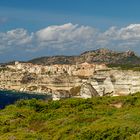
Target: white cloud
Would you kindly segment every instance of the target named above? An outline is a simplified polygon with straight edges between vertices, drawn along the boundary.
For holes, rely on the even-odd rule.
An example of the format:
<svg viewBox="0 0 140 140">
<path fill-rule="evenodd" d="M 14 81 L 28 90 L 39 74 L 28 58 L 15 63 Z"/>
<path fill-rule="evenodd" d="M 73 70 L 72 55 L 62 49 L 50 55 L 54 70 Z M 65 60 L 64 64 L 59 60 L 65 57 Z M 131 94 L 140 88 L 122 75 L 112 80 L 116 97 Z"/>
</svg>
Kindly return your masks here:
<svg viewBox="0 0 140 140">
<path fill-rule="evenodd" d="M 50 26 L 37 32 L 36 31 L 36 35 L 40 42 L 41 41 L 53 41 L 56 40 L 54 41 L 62 40 L 63 42 L 63 39 L 68 39 L 73 31 L 76 29 L 77 25 L 72 25 L 71 23 L 67 23 L 69 24 L 65 24 L 60 26 Z"/>
<path fill-rule="evenodd" d="M 59 26 L 50 26 L 46 28 L 36 32 L 35 35 L 36 41 L 37 39 L 37 44 L 41 47 L 54 47 L 63 49 L 67 49 L 64 47 L 72 47 L 72 44 L 73 45 L 77 45 L 78 47 L 80 44 L 82 48 L 82 46 L 87 44 L 86 48 L 87 47 L 88 47 L 90 41 L 93 41 L 94 37 L 95 39 L 95 34 L 97 33 L 96 29 L 86 26 L 82 26 L 74 25 L 70 23 Z M 71 46 L 69 46 L 70 44 Z"/>
<path fill-rule="evenodd" d="M 72 54 L 74 51 L 74 53 L 90 49 L 95 49 L 101 47 L 106 47 L 112 49 L 117 49 L 115 48 L 124 49 L 122 48 L 127 49 L 126 48 L 130 49 L 137 48 L 140 44 L 140 24 L 132 24 L 126 27 L 121 28 L 113 27 L 112 27 L 107 30 L 103 32 L 102 32 L 95 28 L 88 26 L 79 26 L 78 24 L 74 25 L 72 23 L 68 23 L 68 24 L 52 26 L 45 28 L 33 33 L 29 33 L 27 30 L 20 28 L 22 29 L 17 29 L 5 32 L 0 32 L 0 51 L 1 53 L 5 53 L 10 50 L 14 50 L 16 52 L 17 49 L 22 51 L 38 52 L 42 50 L 47 51 L 47 49 L 55 51 L 66 51 Z"/>
<path fill-rule="evenodd" d="M 23 29 L 17 29 L 9 31 L 8 31 L 5 33 L 0 33 L 0 50 L 5 52 L 6 51 L 9 49 L 13 49 L 17 47 L 20 47 L 21 49 L 21 46 L 24 47 L 27 45 L 27 46 L 31 43 L 32 39 L 33 36 L 28 34 L 27 30 Z"/>
</svg>

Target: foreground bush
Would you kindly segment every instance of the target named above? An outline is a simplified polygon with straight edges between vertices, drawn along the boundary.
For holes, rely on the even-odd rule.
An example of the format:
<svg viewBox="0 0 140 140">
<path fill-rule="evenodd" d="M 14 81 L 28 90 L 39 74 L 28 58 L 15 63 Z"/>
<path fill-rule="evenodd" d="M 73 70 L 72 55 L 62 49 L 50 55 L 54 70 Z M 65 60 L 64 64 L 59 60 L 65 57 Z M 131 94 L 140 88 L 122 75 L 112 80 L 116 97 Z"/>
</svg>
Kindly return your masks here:
<svg viewBox="0 0 140 140">
<path fill-rule="evenodd" d="M 133 95 L 120 97 L 97 97 L 90 99 L 69 99 L 57 101 L 44 101 L 35 99 L 29 100 L 22 100 L 18 101 L 13 105 L 8 106 L 4 109 L 0 111 L 0 140 L 7 140 L 11 139 L 18 140 L 23 140 L 27 139 L 32 140 L 93 140 L 131 140 L 135 139 L 138 140 L 140 136 L 140 93 L 138 93 Z M 119 108 L 116 105 L 121 104 Z"/>
</svg>

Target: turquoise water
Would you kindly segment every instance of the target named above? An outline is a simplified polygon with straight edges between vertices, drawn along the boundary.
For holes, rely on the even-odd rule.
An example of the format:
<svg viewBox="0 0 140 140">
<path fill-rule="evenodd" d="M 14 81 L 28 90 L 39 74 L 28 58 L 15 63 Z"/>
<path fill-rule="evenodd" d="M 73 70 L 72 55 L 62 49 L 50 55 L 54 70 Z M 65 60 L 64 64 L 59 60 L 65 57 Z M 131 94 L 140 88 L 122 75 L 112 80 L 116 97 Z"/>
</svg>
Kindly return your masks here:
<svg viewBox="0 0 140 140">
<path fill-rule="evenodd" d="M 0 91 L 0 109 L 4 108 L 6 105 L 12 104 L 16 101 L 22 99 L 32 99 L 33 98 L 46 100 L 47 99 L 51 97 L 48 95 L 42 95 L 36 94 L 22 93 L 24 92 L 20 93 L 22 92 L 7 91 Z"/>
</svg>

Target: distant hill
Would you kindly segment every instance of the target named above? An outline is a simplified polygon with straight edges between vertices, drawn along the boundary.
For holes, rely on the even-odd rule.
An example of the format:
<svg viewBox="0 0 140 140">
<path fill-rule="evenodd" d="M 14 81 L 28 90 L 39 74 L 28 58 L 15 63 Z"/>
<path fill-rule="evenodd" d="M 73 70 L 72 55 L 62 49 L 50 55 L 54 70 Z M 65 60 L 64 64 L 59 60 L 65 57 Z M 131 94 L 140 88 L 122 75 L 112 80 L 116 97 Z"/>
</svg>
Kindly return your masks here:
<svg viewBox="0 0 140 140">
<path fill-rule="evenodd" d="M 87 51 L 77 56 L 58 56 L 46 57 L 42 57 L 34 59 L 33 59 L 27 62 L 29 62 L 35 64 L 47 65 L 56 64 L 73 64 L 86 62 L 91 63 L 101 63 L 110 64 L 127 65 L 125 64 L 134 65 L 140 65 L 140 57 L 137 56 L 133 51 L 119 52 L 114 51 L 107 49 L 96 49 L 98 50 L 88 51 Z"/>
<path fill-rule="evenodd" d="M 129 50 L 124 52 L 119 52 L 110 50 L 108 49 L 103 48 L 99 49 L 90 51 L 87 51 L 79 55 L 75 56 L 66 56 L 62 55 L 54 56 L 48 56 L 36 58 L 28 61 L 21 61 L 19 62 L 26 63 L 30 63 L 42 65 L 46 65 L 61 64 L 76 64 L 85 62 L 92 63 L 104 63 L 111 66 L 124 66 L 131 67 L 132 66 L 136 67 L 140 67 L 140 57 L 135 54 L 134 52 Z M 8 64 L 12 65 L 16 62 L 14 61 L 10 61 L 12 62 L 4 63 L 2 63 L 0 64 L 1 66 L 10 65 Z"/>
</svg>

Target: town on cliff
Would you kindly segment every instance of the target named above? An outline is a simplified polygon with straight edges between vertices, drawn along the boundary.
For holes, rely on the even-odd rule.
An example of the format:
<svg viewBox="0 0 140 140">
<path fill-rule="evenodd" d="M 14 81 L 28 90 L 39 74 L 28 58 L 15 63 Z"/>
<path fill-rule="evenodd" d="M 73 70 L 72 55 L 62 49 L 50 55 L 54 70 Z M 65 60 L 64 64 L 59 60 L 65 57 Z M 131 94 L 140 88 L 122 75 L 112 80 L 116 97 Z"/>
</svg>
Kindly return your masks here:
<svg viewBox="0 0 140 140">
<path fill-rule="evenodd" d="M 129 70 L 123 70 L 113 69 L 108 67 L 103 63 L 97 64 L 99 63 L 90 63 L 86 62 L 77 64 L 62 64 L 44 65 L 40 65 L 29 63 L 17 62 L 17 60 L 14 64 L 10 64 L 3 67 L 2 65 L 0 68 L 0 90 L 11 90 L 31 93 L 52 95 L 51 96 L 53 100 L 58 100 L 62 98 L 90 98 L 94 96 L 115 96 L 132 94 L 136 92 L 140 91 L 140 72 Z"/>
</svg>

